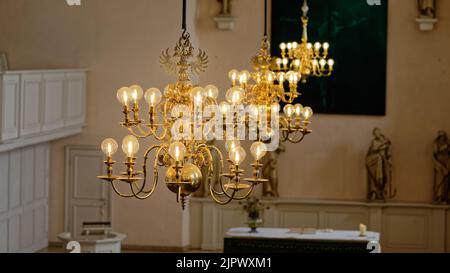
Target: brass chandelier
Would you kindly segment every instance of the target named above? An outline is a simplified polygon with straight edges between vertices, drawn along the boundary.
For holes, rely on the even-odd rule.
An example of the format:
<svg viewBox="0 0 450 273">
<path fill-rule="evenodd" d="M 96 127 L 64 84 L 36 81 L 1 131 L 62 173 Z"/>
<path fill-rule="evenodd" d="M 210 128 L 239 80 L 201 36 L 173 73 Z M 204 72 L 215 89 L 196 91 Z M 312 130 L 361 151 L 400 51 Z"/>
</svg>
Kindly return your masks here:
<svg viewBox="0 0 450 273">
<path fill-rule="evenodd" d="M 281 54 L 281 58 L 276 58 L 274 64 L 272 64 L 272 69 L 276 71 L 293 71 L 298 73 L 304 83 L 306 82 L 307 78 L 312 76 L 317 77 L 323 77 L 330 76 L 333 71 L 335 63 L 333 59 L 327 59 L 329 51 L 330 45 L 328 42 L 321 43 L 317 41 L 313 44 L 308 41 L 308 24 L 309 20 L 308 15 L 309 8 L 306 0 L 304 0 L 302 8 L 303 14 L 301 18 L 302 26 L 302 37 L 300 42 L 290 42 L 286 43 L 284 42 L 280 44 Z"/>
<path fill-rule="evenodd" d="M 270 44 L 267 37 L 267 0 L 265 0 L 265 6 L 264 35 L 259 54 L 251 59 L 251 63 L 254 70 L 251 74 L 247 69 L 240 72 L 234 69 L 229 72 L 229 76 L 232 86 L 227 93 L 227 100 L 231 105 L 242 103 L 249 105 L 251 110 L 248 119 L 246 120 L 247 124 L 253 119 L 260 123 L 264 123 L 268 128 L 274 125 L 279 128 L 280 136 L 279 140 L 283 142 L 288 141 L 292 143 L 298 143 L 302 141 L 306 135 L 312 132 L 308 127 L 314 111 L 309 107 L 304 107 L 300 104 L 291 105 L 299 96 L 298 89 L 300 81 L 304 76 L 300 71 L 286 65 L 284 69 L 273 68 L 273 63 L 277 64 L 279 60 L 272 57 L 270 53 Z M 259 135 L 260 140 L 264 141 L 271 137 L 272 133 L 269 130 L 268 134 Z M 286 104 L 283 110 L 285 116 L 278 116 L 281 108 L 280 103 Z M 278 115 L 275 119 L 269 119 L 274 115 Z M 284 62 L 287 62 L 287 58 L 283 58 Z"/>
<path fill-rule="evenodd" d="M 224 103 L 219 106 L 217 99 L 219 91 L 215 86 L 209 85 L 204 88 L 193 84 L 190 79 L 191 73 L 198 74 L 207 68 L 208 58 L 205 52 L 199 49 L 196 57 L 186 26 L 186 0 L 183 0 L 183 15 L 182 34 L 175 47 L 173 56 L 169 54 L 169 49 L 163 52 L 160 62 L 167 72 L 178 76 L 178 80 L 174 83 L 166 86 L 163 94 L 156 88 L 150 88 L 144 93 L 142 88 L 137 85 L 120 88 L 117 93 L 117 98 L 122 105 L 124 118 L 121 124 L 130 134 L 122 140 L 122 149 L 126 156 L 124 172 L 115 173 L 113 155 L 117 152 L 118 144 L 114 139 L 109 138 L 102 141 L 101 148 L 106 156 L 106 174 L 97 177 L 108 182 L 120 197 L 146 199 L 154 193 L 160 174 L 161 168 L 165 169 L 165 185 L 175 193 L 184 210 L 187 197 L 199 189 L 202 183 L 208 183 L 211 196 L 216 203 L 223 205 L 235 200 L 245 199 L 251 194 L 255 186 L 265 181 L 260 177 L 261 159 L 266 153 L 266 145 L 260 141 L 253 142 L 250 151 L 254 158 L 252 166 L 253 174 L 251 178 L 243 179 L 244 171 L 240 167 L 246 156 L 246 152 L 235 136 L 236 122 L 227 122 L 230 110 Z M 217 146 L 207 144 L 211 137 L 232 135 L 227 142 L 229 171 L 224 173 L 224 157 Z M 147 148 L 143 154 L 143 163 L 141 171 L 136 169 L 136 155 L 140 147 L 139 139 L 154 138 L 158 143 Z M 148 107 L 148 120 L 141 119 L 140 102 L 143 97 Z M 129 187 L 128 193 L 120 192 L 117 183 L 121 183 Z M 215 154 L 220 162 L 218 171 L 214 169 L 213 159 Z M 220 174 L 218 182 L 212 183 L 214 171 Z M 210 115 L 203 115 L 206 109 L 213 109 Z M 208 170 L 205 177 L 202 173 L 201 168 Z M 232 119 L 237 120 L 235 112 Z M 152 174 L 152 183 L 148 183 Z"/>
</svg>

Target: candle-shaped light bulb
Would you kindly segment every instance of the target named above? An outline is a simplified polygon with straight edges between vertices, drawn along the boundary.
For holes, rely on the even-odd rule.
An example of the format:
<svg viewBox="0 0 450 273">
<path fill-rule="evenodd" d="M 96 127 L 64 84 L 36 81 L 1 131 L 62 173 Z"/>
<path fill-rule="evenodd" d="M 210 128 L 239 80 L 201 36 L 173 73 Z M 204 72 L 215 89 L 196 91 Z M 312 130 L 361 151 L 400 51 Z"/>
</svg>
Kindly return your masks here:
<svg viewBox="0 0 450 273">
<path fill-rule="evenodd" d="M 205 90 L 207 97 L 214 99 L 217 99 L 219 92 L 218 88 L 216 86 L 212 85 L 207 85 L 205 88 Z"/>
<path fill-rule="evenodd" d="M 315 68 L 318 64 L 318 62 L 315 58 L 312 62 L 313 68 Z"/>
<path fill-rule="evenodd" d="M 281 43 L 280 45 L 280 49 L 283 51 L 287 50 L 286 49 L 286 43 Z"/>
<path fill-rule="evenodd" d="M 294 110 L 295 114 L 297 117 L 301 117 L 301 116 L 303 112 L 303 106 L 301 104 L 297 104 L 294 106 Z"/>
<path fill-rule="evenodd" d="M 324 67 L 326 64 L 327 63 L 325 59 L 321 59 L 319 62 L 319 63 L 322 69 L 323 67 L 324 69 Z"/>
<path fill-rule="evenodd" d="M 169 147 L 168 152 L 171 157 L 176 161 L 179 162 L 183 160 L 186 153 L 186 149 L 185 145 L 181 142 L 173 142 Z"/>
<path fill-rule="evenodd" d="M 142 99 L 143 95 L 143 88 L 138 85 L 134 85 L 129 87 L 131 96 L 131 100 L 132 99 L 134 103 L 136 103 Z"/>
<path fill-rule="evenodd" d="M 122 148 L 123 152 L 127 155 L 127 157 L 133 158 L 136 153 L 138 152 L 139 148 L 139 144 L 138 140 L 135 136 L 131 135 L 129 135 L 125 137 L 122 142 Z"/>
<path fill-rule="evenodd" d="M 289 61 L 287 58 L 283 58 L 283 65 L 286 66 L 287 66 L 287 65 Z"/>
<path fill-rule="evenodd" d="M 236 148 L 229 151 L 229 157 L 230 159 L 235 165 L 239 165 L 245 160 L 246 154 L 245 150 L 241 147 L 236 147 Z"/>
<path fill-rule="evenodd" d="M 121 87 L 117 92 L 117 98 L 120 103 L 124 106 L 128 106 L 129 100 L 130 102 L 130 98 L 131 90 L 127 87 Z"/>
<path fill-rule="evenodd" d="M 306 120 L 304 121 L 308 121 L 313 115 L 313 110 L 309 107 L 305 107 L 303 110 L 302 114 L 304 119 Z"/>
<path fill-rule="evenodd" d="M 117 142 L 113 139 L 112 138 L 108 138 L 104 140 L 101 145 L 101 148 L 103 152 L 107 157 L 111 157 L 117 152 L 118 146 Z"/>
<path fill-rule="evenodd" d="M 281 72 L 277 74 L 277 79 L 280 85 L 283 84 L 283 83 L 285 79 L 285 73 L 283 72 Z"/>
<path fill-rule="evenodd" d="M 147 103 L 152 107 L 154 107 L 158 104 L 160 103 L 162 96 L 161 92 L 159 89 L 155 88 L 149 88 L 145 93 L 144 98 Z"/>
<path fill-rule="evenodd" d="M 288 104 L 284 107 L 283 111 L 284 109 L 284 112 L 288 118 L 291 118 L 294 113 L 294 109 L 293 105 L 289 104 Z"/>
<path fill-rule="evenodd" d="M 306 46 L 308 50 L 312 49 L 313 46 L 312 43 L 307 43 L 307 46 Z"/>
<path fill-rule="evenodd" d="M 329 48 L 330 47 L 329 43 L 325 42 L 325 44 L 324 42 L 322 46 L 325 51 L 327 51 Z"/>
<path fill-rule="evenodd" d="M 292 49 L 292 43 L 288 43 L 287 45 L 287 49 L 290 50 Z"/>
<path fill-rule="evenodd" d="M 297 42 L 293 42 L 292 44 L 292 48 L 295 49 L 298 47 L 298 43 Z"/>
</svg>

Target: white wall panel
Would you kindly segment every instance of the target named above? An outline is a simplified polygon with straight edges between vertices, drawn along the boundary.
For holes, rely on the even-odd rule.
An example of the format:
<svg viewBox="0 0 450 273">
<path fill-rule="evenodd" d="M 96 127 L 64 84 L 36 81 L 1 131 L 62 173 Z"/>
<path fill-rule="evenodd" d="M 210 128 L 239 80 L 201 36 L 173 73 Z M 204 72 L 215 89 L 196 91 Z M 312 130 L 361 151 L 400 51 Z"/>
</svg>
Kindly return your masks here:
<svg viewBox="0 0 450 273">
<path fill-rule="evenodd" d="M 19 133 L 19 105 L 20 85 L 19 76 L 15 75 L 7 75 L 9 76 L 4 76 L 3 81 L 2 91 L 1 98 L 1 106 L 3 110 L 1 112 L 1 119 L 0 123 L 2 126 L 0 127 L 1 131 L 1 140 L 4 141 L 12 139 L 17 138 Z"/>
<path fill-rule="evenodd" d="M 42 78 L 41 74 L 32 74 L 28 75 L 24 75 L 22 78 L 21 95 L 21 108 L 22 112 L 21 119 L 21 126 L 20 135 L 25 136 L 39 133 L 41 130 L 41 113 L 42 109 L 41 92 L 41 88 Z"/>
<path fill-rule="evenodd" d="M 63 108 L 65 85 L 65 73 L 56 73 L 54 74 L 44 74 L 44 82 L 43 103 L 44 107 L 43 108 L 43 125 L 42 129 L 45 131 L 53 130 L 61 128 L 64 126 L 64 115 Z"/>
</svg>

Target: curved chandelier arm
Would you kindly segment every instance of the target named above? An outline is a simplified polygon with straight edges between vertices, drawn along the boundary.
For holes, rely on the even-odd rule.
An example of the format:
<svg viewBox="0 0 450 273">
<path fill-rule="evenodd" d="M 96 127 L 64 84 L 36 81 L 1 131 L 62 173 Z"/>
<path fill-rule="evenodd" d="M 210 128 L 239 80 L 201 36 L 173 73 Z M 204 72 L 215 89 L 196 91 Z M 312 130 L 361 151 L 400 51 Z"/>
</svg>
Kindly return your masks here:
<svg viewBox="0 0 450 273">
<path fill-rule="evenodd" d="M 136 196 L 133 194 L 129 195 L 121 193 L 116 187 L 114 183 L 114 181 L 112 181 L 110 182 L 115 193 L 119 196 L 125 198 L 132 198 Z"/>
<path fill-rule="evenodd" d="M 164 146 L 158 145 L 152 145 L 146 152 L 144 156 L 143 170 L 144 180 L 143 184 L 141 188 L 137 194 L 136 192 L 136 198 L 141 199 L 146 199 L 150 196 L 152 195 L 155 190 L 158 183 L 158 164 L 159 156 L 161 152 L 164 148 Z M 147 162 L 149 153 L 156 148 L 158 148 L 157 152 L 155 154 L 155 158 L 153 166 L 154 177 L 153 178 L 153 184 L 150 190 L 149 191 L 145 191 L 144 189 L 146 184 L 147 178 Z M 144 196 L 140 196 L 138 195 L 144 192 Z M 135 194 L 133 186 L 132 190 Z"/>
<path fill-rule="evenodd" d="M 146 138 L 152 136 L 156 139 L 160 141 L 162 141 L 167 135 L 167 128 L 164 128 L 161 135 L 159 136 L 158 137 L 157 132 L 158 128 L 156 127 L 155 129 L 149 128 L 150 129 L 146 132 L 141 126 L 142 125 L 138 125 L 135 127 L 139 129 L 140 134 L 135 132 L 133 127 L 129 127 L 127 128 L 130 133 L 136 137 L 142 139 L 142 138 Z"/>
</svg>

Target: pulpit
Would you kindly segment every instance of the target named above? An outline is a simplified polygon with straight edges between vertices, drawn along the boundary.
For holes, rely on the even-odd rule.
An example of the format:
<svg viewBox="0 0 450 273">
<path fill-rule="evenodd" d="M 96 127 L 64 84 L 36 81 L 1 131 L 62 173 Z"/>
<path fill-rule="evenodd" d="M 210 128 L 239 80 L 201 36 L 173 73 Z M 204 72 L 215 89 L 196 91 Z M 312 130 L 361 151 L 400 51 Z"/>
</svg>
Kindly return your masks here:
<svg viewBox="0 0 450 273">
<path fill-rule="evenodd" d="M 224 240 L 224 252 L 227 253 L 369 253 L 380 252 L 379 242 L 380 234 L 375 232 L 367 232 L 364 236 L 360 236 L 359 231 L 318 230 L 311 234 L 302 234 L 293 229 L 281 228 L 259 228 L 257 233 L 250 233 L 250 228 L 232 228 L 226 234 Z"/>
</svg>

